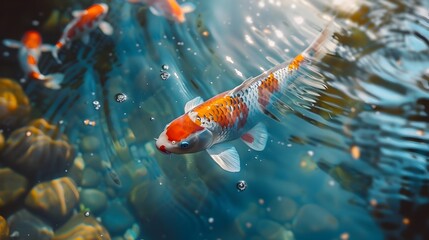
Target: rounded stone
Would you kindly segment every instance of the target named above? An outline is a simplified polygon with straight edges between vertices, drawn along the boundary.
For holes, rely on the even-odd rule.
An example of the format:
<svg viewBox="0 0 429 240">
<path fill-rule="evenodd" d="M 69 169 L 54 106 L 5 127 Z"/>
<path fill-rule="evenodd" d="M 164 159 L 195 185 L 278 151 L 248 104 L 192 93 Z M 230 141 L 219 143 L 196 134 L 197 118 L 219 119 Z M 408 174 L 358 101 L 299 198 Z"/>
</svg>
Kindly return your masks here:
<svg viewBox="0 0 429 240">
<path fill-rule="evenodd" d="M 28 98 L 19 84 L 9 79 L 0 78 L 0 128 L 15 127 L 26 120 L 31 110 L 30 103 Z"/>
<path fill-rule="evenodd" d="M 0 151 L 4 148 L 5 142 L 5 140 L 2 132 L 0 130 Z"/>
<path fill-rule="evenodd" d="M 19 173 L 34 180 L 46 180 L 65 175 L 66 171 L 72 165 L 74 157 L 74 151 L 66 136 L 62 134 L 57 126 L 49 124 L 45 119 L 36 119 L 27 126 L 17 129 L 11 133 L 7 139 L 1 158 L 4 163 L 12 168 Z"/>
<path fill-rule="evenodd" d="M 0 239 L 7 239 L 7 238 L 9 235 L 9 229 L 8 225 L 6 221 L 6 219 L 4 219 L 0 214 Z"/>
<path fill-rule="evenodd" d="M 71 178 L 67 177 L 57 179 L 47 182 L 40 183 L 34 186 L 27 196 L 25 200 L 25 205 L 31 209 L 41 213 L 49 218 L 53 221 L 64 220 L 68 216 L 69 216 L 79 201 L 79 193 L 74 182 Z"/>
<path fill-rule="evenodd" d="M 90 187 L 88 188 L 96 187 L 100 184 L 101 178 L 100 174 L 93 169 L 89 167 L 88 167 L 84 169 L 81 182 L 81 186 L 84 187 Z"/>
<path fill-rule="evenodd" d="M 86 217 L 82 214 L 76 214 L 65 223 L 65 224 L 55 231 L 55 235 L 53 240 L 60 240 L 83 239 L 95 239 L 110 240 L 111 238 L 109 232 L 95 219 L 92 216 Z"/>
<path fill-rule="evenodd" d="M 256 225 L 256 229 L 259 234 L 264 238 L 262 239 L 283 239 L 283 236 L 286 231 L 282 225 L 276 222 L 266 219 L 262 219 L 264 220 L 259 220 Z"/>
<path fill-rule="evenodd" d="M 26 178 L 17 173 L 15 173 L 12 169 L 8 168 L 0 168 L 0 208 L 4 207 L 4 206 L 14 202 L 14 201 L 23 196 L 27 188 L 28 183 Z"/>
<path fill-rule="evenodd" d="M 107 196 L 102 192 L 96 189 L 83 189 L 80 193 L 80 201 L 85 207 L 89 209 L 91 213 L 96 214 L 100 213 L 102 211 L 106 208 L 107 204 Z"/>
<path fill-rule="evenodd" d="M 98 138 L 94 136 L 86 136 L 82 138 L 81 145 L 81 150 L 84 152 L 89 152 L 89 153 L 97 151 L 100 147 L 100 142 L 99 138 Z"/>
<path fill-rule="evenodd" d="M 131 213 L 128 210 L 128 209 L 118 202 L 112 202 L 108 207 L 100 216 L 104 225 L 109 231 L 112 235 L 123 235 L 127 229 L 131 228 L 135 220 Z"/>
<path fill-rule="evenodd" d="M 7 220 L 9 227 L 10 234 L 13 235 L 20 236 L 16 239 L 30 239 L 47 240 L 51 240 L 54 235 L 52 227 L 45 222 L 41 219 L 31 213 L 27 210 L 24 209 L 17 212 L 10 216 Z"/>
<path fill-rule="evenodd" d="M 287 197 L 279 197 L 275 199 L 269 204 L 271 211 L 268 213 L 270 217 L 271 218 L 276 221 L 283 222 L 291 220 L 296 214 L 297 210 L 297 205 L 295 201 Z"/>
<path fill-rule="evenodd" d="M 312 233 L 326 231 L 335 231 L 338 227 L 338 220 L 330 213 L 325 209 L 317 205 L 313 204 L 307 204 L 300 209 L 297 214 L 294 220 L 293 224 L 293 228 L 295 232 L 309 234 L 307 233 Z"/>
</svg>

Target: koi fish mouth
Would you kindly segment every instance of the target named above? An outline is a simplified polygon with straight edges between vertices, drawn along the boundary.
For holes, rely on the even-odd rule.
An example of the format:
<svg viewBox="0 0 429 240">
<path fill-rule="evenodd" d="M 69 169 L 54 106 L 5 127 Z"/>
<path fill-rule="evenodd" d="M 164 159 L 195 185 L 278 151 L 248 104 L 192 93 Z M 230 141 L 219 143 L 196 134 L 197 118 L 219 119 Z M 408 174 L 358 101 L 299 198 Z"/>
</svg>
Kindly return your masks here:
<svg viewBox="0 0 429 240">
<path fill-rule="evenodd" d="M 169 154 L 172 152 L 167 151 L 165 145 L 158 146 L 157 144 L 156 148 L 157 146 L 157 149 L 165 154 Z"/>
</svg>

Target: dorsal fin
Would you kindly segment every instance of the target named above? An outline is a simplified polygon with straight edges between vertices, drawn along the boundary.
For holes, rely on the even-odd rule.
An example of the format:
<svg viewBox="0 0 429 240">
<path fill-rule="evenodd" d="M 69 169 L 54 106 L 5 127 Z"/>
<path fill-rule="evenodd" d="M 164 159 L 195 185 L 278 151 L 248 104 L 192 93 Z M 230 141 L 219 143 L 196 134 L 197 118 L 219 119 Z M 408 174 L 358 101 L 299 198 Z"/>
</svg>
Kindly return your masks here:
<svg viewBox="0 0 429 240">
<path fill-rule="evenodd" d="M 193 99 L 189 100 L 185 105 L 184 109 L 185 113 L 189 111 L 195 107 L 199 105 L 204 102 L 202 98 L 199 96 Z"/>
</svg>

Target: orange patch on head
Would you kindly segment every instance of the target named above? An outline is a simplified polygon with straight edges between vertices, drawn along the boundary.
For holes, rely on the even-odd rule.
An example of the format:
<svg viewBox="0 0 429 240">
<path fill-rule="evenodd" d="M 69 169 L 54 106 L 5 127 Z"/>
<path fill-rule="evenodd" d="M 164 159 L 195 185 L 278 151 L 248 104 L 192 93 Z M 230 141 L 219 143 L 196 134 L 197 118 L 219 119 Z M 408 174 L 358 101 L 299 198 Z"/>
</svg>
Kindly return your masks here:
<svg viewBox="0 0 429 240">
<path fill-rule="evenodd" d="M 278 91 L 279 87 L 279 83 L 277 79 L 275 78 L 273 73 L 271 73 L 268 77 L 261 82 L 261 85 L 258 86 L 258 103 L 264 107 L 268 104 L 271 96 L 273 92 Z"/>
<path fill-rule="evenodd" d="M 288 68 L 288 70 L 294 70 L 298 69 L 301 64 L 305 59 L 303 55 L 301 54 L 300 54 L 296 56 L 289 65 Z"/>
<path fill-rule="evenodd" d="M 176 119 L 167 127 L 166 134 L 168 138 L 169 141 L 180 141 L 186 138 L 191 134 L 204 129 L 204 128 L 200 126 L 196 123 L 192 121 L 188 115 L 189 114 L 184 114 L 184 115 Z"/>
<path fill-rule="evenodd" d="M 22 44 L 28 48 L 35 48 L 39 47 L 42 43 L 42 39 L 40 34 L 36 31 L 27 31 L 24 35 L 22 39 Z"/>
<path fill-rule="evenodd" d="M 222 127 L 232 127 L 238 120 L 238 127 L 240 128 L 244 126 L 247 120 L 248 112 L 249 111 L 247 106 L 239 96 L 235 97 L 223 94 L 219 94 L 221 95 L 216 96 L 204 103 L 194 109 L 197 113 L 200 118 L 206 118 L 207 120 L 214 121 Z"/>
</svg>

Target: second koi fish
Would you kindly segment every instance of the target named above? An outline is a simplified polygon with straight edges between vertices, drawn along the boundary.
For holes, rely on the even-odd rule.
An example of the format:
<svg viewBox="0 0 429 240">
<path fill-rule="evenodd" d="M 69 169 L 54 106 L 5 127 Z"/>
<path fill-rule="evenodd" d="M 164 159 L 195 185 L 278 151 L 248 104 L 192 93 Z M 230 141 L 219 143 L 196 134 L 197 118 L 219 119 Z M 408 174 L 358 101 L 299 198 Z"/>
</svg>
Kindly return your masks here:
<svg viewBox="0 0 429 240">
<path fill-rule="evenodd" d="M 46 75 L 42 74 L 39 69 L 38 65 L 38 61 L 40 57 L 42 52 L 51 51 L 52 45 L 42 44 L 42 38 L 40 34 L 36 31 L 31 30 L 26 32 L 23 36 L 21 42 L 16 40 L 8 39 L 3 40 L 3 44 L 8 47 L 13 48 L 19 49 L 18 58 L 22 69 L 28 78 L 40 81 L 45 87 L 53 89 L 60 89 L 60 84 L 63 80 L 63 74 L 57 73 Z"/>
<path fill-rule="evenodd" d="M 148 5 L 150 10 L 154 15 L 159 16 L 163 16 L 168 19 L 176 21 L 180 23 L 185 22 L 185 14 L 189 13 L 195 10 L 195 5 L 189 2 L 183 3 L 179 5 L 176 0 L 127 0 L 128 2 L 133 3 L 140 3 Z"/>
<path fill-rule="evenodd" d="M 53 49 L 52 52 L 53 57 L 60 63 L 61 62 L 58 57 L 58 53 L 64 46 L 69 47 L 72 41 L 76 39 L 81 39 L 83 43 L 88 44 L 90 39 L 89 33 L 96 29 L 97 27 L 101 29 L 104 34 L 109 35 L 113 34 L 113 29 L 111 25 L 104 21 L 109 9 L 107 5 L 103 3 L 95 4 L 86 9 L 82 11 L 73 11 L 74 18 L 65 28 L 61 37 Z"/>
<path fill-rule="evenodd" d="M 291 85 L 300 83 L 294 80 L 298 78 L 299 70 L 304 64 L 308 64 L 310 59 L 322 53 L 322 46 L 331 35 L 330 27 L 328 26 L 313 43 L 302 53 L 298 55 L 290 62 L 285 62 L 254 78 L 249 79 L 233 89 L 219 94 L 204 102 L 201 97 L 197 97 L 185 104 L 185 114 L 177 118 L 167 125 L 156 141 L 156 147 L 163 153 L 174 153 L 179 154 L 199 152 L 205 150 L 222 169 L 232 172 L 240 172 L 240 160 L 239 155 L 235 148 L 229 141 L 239 138 L 252 149 L 259 151 L 264 150 L 268 139 L 268 134 L 265 126 L 262 122 L 260 116 L 266 115 L 277 120 L 279 119 L 267 109 L 278 99 L 278 94 L 286 94 L 288 89 Z"/>
</svg>

